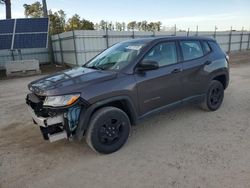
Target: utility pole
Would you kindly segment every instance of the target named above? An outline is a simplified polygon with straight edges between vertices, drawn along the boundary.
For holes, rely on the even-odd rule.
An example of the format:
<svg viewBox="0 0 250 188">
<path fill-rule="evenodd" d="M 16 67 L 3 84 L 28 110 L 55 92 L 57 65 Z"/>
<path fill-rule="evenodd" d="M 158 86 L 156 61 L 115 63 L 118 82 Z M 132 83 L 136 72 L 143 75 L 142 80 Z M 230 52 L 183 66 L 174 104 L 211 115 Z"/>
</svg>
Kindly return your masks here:
<svg viewBox="0 0 250 188">
<path fill-rule="evenodd" d="M 5 0 L 4 3 L 5 3 L 6 13 L 6 19 L 11 19 L 11 0 Z"/>
<path fill-rule="evenodd" d="M 48 45 L 49 52 L 49 56 L 51 63 L 54 63 L 54 57 L 53 53 L 54 55 L 53 51 L 52 42 L 50 35 L 48 38 L 48 42 L 49 46 Z M 48 13 L 46 0 L 42 0 L 43 8 L 43 16 L 47 18 L 48 17 Z M 62 50 L 61 53 L 63 53 Z M 62 60 L 63 62 L 63 59 Z"/>
<path fill-rule="evenodd" d="M 43 15 L 44 17 L 48 17 L 47 5 L 46 0 L 42 0 L 43 8 Z"/>
</svg>

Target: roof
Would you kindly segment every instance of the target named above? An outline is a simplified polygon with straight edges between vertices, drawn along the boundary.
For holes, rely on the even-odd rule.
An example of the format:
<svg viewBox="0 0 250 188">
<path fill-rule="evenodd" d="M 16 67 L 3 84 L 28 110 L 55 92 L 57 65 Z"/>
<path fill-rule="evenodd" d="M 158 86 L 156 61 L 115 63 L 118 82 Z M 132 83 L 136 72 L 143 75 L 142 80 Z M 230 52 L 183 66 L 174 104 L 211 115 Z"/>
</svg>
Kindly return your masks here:
<svg viewBox="0 0 250 188">
<path fill-rule="evenodd" d="M 131 41 L 136 42 L 150 42 L 162 40 L 185 40 L 189 39 L 192 40 L 207 40 L 214 41 L 214 39 L 208 37 L 194 36 L 159 36 L 155 37 L 148 37 L 136 39 L 132 39 L 125 42 L 127 42 Z"/>
</svg>

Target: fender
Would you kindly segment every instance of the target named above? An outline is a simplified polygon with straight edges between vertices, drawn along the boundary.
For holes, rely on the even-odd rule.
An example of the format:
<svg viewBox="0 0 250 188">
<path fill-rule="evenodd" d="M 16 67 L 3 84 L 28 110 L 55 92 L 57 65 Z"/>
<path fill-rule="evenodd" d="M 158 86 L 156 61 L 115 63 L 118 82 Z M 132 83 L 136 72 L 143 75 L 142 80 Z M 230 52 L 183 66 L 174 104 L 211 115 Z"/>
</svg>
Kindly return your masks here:
<svg viewBox="0 0 250 188">
<path fill-rule="evenodd" d="M 210 81 L 212 81 L 215 77 L 220 76 L 225 76 L 226 78 L 225 90 L 228 86 L 229 82 L 229 73 L 227 68 L 222 68 L 220 69 L 215 71 L 211 73 Z"/>
<path fill-rule="evenodd" d="M 79 123 L 75 135 L 78 140 L 81 140 L 83 136 L 88 128 L 90 119 L 92 115 L 95 110 L 112 102 L 119 101 L 125 101 L 129 108 L 128 107 L 129 114 L 131 118 L 131 124 L 135 124 L 137 122 L 138 118 L 137 110 L 136 109 L 131 99 L 127 96 L 118 96 L 114 97 L 102 100 L 95 103 L 91 105 L 87 108 L 84 108 L 81 110 Z"/>
</svg>

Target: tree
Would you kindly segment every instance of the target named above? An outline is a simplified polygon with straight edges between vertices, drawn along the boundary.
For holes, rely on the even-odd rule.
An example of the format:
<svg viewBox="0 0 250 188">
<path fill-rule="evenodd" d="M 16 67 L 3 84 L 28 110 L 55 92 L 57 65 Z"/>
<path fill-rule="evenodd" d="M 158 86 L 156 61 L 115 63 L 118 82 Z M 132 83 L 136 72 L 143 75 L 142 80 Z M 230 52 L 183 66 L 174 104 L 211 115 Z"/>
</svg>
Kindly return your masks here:
<svg viewBox="0 0 250 188">
<path fill-rule="evenodd" d="M 77 14 L 76 14 L 72 16 L 67 22 L 65 29 L 66 31 L 79 30 L 94 30 L 94 26 L 93 22 L 83 19 L 81 20 L 80 16 Z"/>
<path fill-rule="evenodd" d="M 114 24 L 111 22 L 107 22 L 107 26 L 108 30 L 114 30 Z"/>
<path fill-rule="evenodd" d="M 118 22 L 117 23 L 116 21 L 115 26 L 116 31 L 122 31 L 122 23 Z"/>
<path fill-rule="evenodd" d="M 29 5 L 30 4 L 24 4 L 23 6 L 25 10 L 24 13 L 27 19 L 28 18 L 36 18 L 43 17 L 43 8 L 40 2 L 38 2 L 38 1 L 34 3 Z"/>
<path fill-rule="evenodd" d="M 94 23 L 90 21 L 84 19 L 83 18 L 81 22 L 82 24 L 82 25 L 80 29 L 85 30 L 94 30 Z"/>
<path fill-rule="evenodd" d="M 126 23 L 124 22 L 122 22 L 122 31 L 125 31 L 126 27 Z"/>
<path fill-rule="evenodd" d="M 161 30 L 161 25 L 163 24 L 159 21 L 154 23 L 155 25 L 156 30 L 159 31 Z"/>
<path fill-rule="evenodd" d="M 97 23 L 95 23 L 94 28 L 95 30 L 99 30 L 99 24 Z"/>
<path fill-rule="evenodd" d="M 148 29 L 147 21 L 142 21 L 141 24 L 141 28 L 143 31 L 147 31 Z"/>
<path fill-rule="evenodd" d="M 127 25 L 127 29 L 130 30 L 134 30 L 137 26 L 137 22 L 135 21 L 131 21 L 133 22 L 129 22 Z"/>
<path fill-rule="evenodd" d="M 105 30 L 107 27 L 107 22 L 106 22 L 103 20 L 101 20 L 99 24 L 99 28 L 103 30 Z"/>
<path fill-rule="evenodd" d="M 136 27 L 137 29 L 137 30 L 141 31 L 142 29 L 141 28 L 142 22 L 138 22 Z"/>
<path fill-rule="evenodd" d="M 152 22 L 150 22 L 147 26 L 147 30 L 150 31 L 155 31 L 155 24 Z"/>
<path fill-rule="evenodd" d="M 50 33 L 52 34 L 56 34 L 61 33 L 65 31 L 65 24 L 66 20 L 65 22 L 66 15 L 64 11 L 63 10 L 59 10 L 59 11 L 53 13 L 52 10 L 49 10 L 49 16 L 48 14 L 50 21 Z"/>
<path fill-rule="evenodd" d="M 89 20 L 83 19 L 77 14 L 75 14 L 70 18 L 69 18 L 66 23 L 66 15 L 64 11 L 60 10 L 56 12 L 53 12 L 49 9 L 48 16 L 50 20 L 50 33 L 53 34 L 57 34 L 65 31 L 78 30 L 100 30 L 98 29 L 105 30 L 107 29 L 110 30 L 125 31 L 126 29 L 128 30 L 151 31 L 160 31 L 162 23 L 160 21 L 156 22 L 152 22 L 148 23 L 147 21 L 139 21 L 141 22 L 132 21 L 127 24 L 124 22 L 115 22 L 115 24 L 112 23 L 114 22 L 109 22 L 102 20 L 98 23 L 95 24 Z M 46 0 L 43 0 L 43 5 L 38 1 L 32 4 L 24 4 L 23 6 L 25 10 L 25 16 L 28 18 L 35 18 L 42 17 L 47 15 L 46 10 Z M 0 3 L 5 3 L 5 5 L 7 1 L 10 2 L 10 0 L 0 0 Z"/>
<path fill-rule="evenodd" d="M 133 22 L 129 22 L 127 25 L 127 29 L 130 30 L 148 31 L 160 31 L 161 29 L 161 24 L 163 24 L 159 21 L 157 22 L 153 22 L 147 23 L 147 21 L 135 22 L 137 21 L 131 21 Z"/>
<path fill-rule="evenodd" d="M 76 14 L 72 16 L 67 22 L 65 30 L 68 31 L 79 29 L 81 26 L 81 19 L 79 15 L 77 14 Z"/>
<path fill-rule="evenodd" d="M 5 4 L 6 12 L 6 19 L 11 19 L 11 0 L 0 0 L 1 5 L 2 4 Z"/>
</svg>

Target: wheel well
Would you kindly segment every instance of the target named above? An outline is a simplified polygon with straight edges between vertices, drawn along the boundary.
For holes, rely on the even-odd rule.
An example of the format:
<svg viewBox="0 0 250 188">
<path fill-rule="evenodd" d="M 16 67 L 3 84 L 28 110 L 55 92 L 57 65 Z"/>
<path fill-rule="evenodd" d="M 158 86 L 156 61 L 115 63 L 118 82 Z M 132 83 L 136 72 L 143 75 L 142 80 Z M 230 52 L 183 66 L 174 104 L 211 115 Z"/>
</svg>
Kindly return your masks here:
<svg viewBox="0 0 250 188">
<path fill-rule="evenodd" d="M 213 78 L 213 80 L 217 80 L 217 81 L 221 82 L 225 90 L 226 86 L 226 76 L 224 75 L 218 75 L 220 76 L 215 76 L 217 77 Z"/>
<path fill-rule="evenodd" d="M 112 106 L 120 109 L 124 111 L 128 116 L 132 125 L 136 124 L 135 123 L 135 117 L 132 110 L 130 110 L 131 107 L 130 106 L 126 100 L 116 100 L 118 101 L 114 101 L 107 103 L 106 103 L 103 105 L 99 106 L 96 108 L 95 109 L 92 113 L 90 117 L 98 110 L 101 108 L 109 106 Z"/>
</svg>

